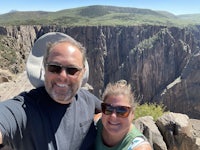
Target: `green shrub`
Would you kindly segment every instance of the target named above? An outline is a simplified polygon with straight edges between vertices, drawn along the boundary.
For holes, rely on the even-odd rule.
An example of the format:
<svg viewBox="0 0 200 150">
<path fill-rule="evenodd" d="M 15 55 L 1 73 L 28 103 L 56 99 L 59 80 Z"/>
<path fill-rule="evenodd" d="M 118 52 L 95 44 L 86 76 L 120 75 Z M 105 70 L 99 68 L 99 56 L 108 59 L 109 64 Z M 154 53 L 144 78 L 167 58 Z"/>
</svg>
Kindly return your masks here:
<svg viewBox="0 0 200 150">
<path fill-rule="evenodd" d="M 162 116 L 165 111 L 165 106 L 162 104 L 157 105 L 159 104 L 149 103 L 151 104 L 144 103 L 146 104 L 139 105 L 136 107 L 135 114 L 135 118 L 133 119 L 136 119 L 140 117 L 147 116 L 152 116 L 155 122 L 160 116 Z"/>
</svg>

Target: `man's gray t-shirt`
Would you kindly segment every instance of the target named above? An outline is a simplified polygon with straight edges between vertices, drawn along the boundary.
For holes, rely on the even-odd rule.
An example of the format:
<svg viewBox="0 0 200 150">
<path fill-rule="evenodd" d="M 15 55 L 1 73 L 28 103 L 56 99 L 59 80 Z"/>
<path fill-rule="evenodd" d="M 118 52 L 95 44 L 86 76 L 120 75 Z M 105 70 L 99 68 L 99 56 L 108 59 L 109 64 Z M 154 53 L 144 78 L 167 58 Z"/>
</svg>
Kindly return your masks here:
<svg viewBox="0 0 200 150">
<path fill-rule="evenodd" d="M 14 149 L 21 150 L 78 150 L 93 120 L 94 111 L 96 107 L 100 108 L 100 102 L 96 97 L 86 90 L 80 89 L 78 93 L 71 104 L 66 105 L 60 104 L 52 100 L 47 93 L 44 87 L 35 89 L 28 93 L 24 93 L 11 100 L 4 101 L 0 105 L 0 130 L 3 136 L 3 144 L 11 145 Z"/>
</svg>

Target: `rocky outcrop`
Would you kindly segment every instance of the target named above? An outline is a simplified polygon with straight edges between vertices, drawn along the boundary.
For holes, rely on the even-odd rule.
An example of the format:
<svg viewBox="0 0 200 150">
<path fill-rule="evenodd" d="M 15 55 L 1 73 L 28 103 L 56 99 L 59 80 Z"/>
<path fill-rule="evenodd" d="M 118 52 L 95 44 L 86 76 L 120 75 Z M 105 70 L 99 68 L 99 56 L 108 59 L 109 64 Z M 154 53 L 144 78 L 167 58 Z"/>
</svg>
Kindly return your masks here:
<svg viewBox="0 0 200 150">
<path fill-rule="evenodd" d="M 136 127 L 142 131 L 143 133 L 148 139 L 152 146 L 154 150 L 200 150 L 200 130 L 199 123 L 200 125 L 200 120 L 190 119 L 187 115 L 183 114 L 175 113 L 167 113 L 162 116 L 155 122 L 153 121 L 152 117 L 147 116 L 137 119 L 135 122 Z"/>
<path fill-rule="evenodd" d="M 195 31 L 185 28 L 158 26 L 143 25 L 145 26 L 118 26 L 114 27 L 108 26 L 96 26 L 74 27 L 44 26 L 38 26 L 0 27 L 1 41 L 4 42 L 5 47 L 13 47 L 16 52 L 16 61 L 10 65 L 7 64 L 0 67 L 4 69 L 9 66 L 9 70 L 14 73 L 18 72 L 22 72 L 29 52 L 35 40 L 46 32 L 55 31 L 63 32 L 73 37 L 82 43 L 87 49 L 87 55 L 90 68 L 90 75 L 88 83 L 93 86 L 93 90 L 94 94 L 100 97 L 104 88 L 108 82 L 113 82 L 123 78 L 132 84 L 134 90 L 140 102 L 152 102 L 163 103 L 167 109 L 174 112 L 185 113 L 190 117 L 200 119 L 200 106 L 199 99 L 200 97 L 199 92 L 200 88 L 199 63 L 200 59 L 199 54 L 199 46 L 198 27 Z"/>
<path fill-rule="evenodd" d="M 13 78 L 12 74 L 7 70 L 4 70 L 0 69 L 0 84 L 3 83 L 11 81 Z"/>
<path fill-rule="evenodd" d="M 12 73 L 16 74 L 24 71 L 25 67 L 25 63 L 28 55 L 36 37 L 37 32 L 38 34 L 38 30 L 41 28 L 38 26 L 21 26 L 15 27 L 9 26 L 11 27 L 0 27 L 0 36 L 1 34 L 0 41 L 1 48 L 0 53 L 0 62 L 1 60 L 0 68 L 6 70 L 4 69 L 9 69 Z"/>
</svg>

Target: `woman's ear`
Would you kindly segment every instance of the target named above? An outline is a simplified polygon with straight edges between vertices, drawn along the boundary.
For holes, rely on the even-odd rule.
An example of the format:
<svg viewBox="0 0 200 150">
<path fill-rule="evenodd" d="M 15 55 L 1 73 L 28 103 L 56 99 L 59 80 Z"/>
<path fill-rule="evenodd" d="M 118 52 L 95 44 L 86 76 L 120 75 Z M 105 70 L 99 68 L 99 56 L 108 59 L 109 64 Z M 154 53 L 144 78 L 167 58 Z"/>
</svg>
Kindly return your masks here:
<svg viewBox="0 0 200 150">
<path fill-rule="evenodd" d="M 131 119 L 133 120 L 135 116 L 134 113 L 134 111 L 131 111 Z"/>
</svg>

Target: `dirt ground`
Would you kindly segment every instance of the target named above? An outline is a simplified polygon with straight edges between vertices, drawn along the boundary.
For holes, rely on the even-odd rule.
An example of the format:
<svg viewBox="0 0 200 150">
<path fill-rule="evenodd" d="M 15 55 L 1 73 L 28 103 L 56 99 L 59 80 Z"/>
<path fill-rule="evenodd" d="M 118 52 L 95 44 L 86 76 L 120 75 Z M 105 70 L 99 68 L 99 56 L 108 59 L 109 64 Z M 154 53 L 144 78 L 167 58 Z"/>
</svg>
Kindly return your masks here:
<svg viewBox="0 0 200 150">
<path fill-rule="evenodd" d="M 33 88 L 34 88 L 29 81 L 27 77 L 27 76 L 26 72 L 22 72 L 24 73 L 19 74 L 14 81 L 1 83 L 0 86 L 0 101 L 3 101 L 13 97 L 14 96 L 15 96 L 24 91 L 28 91 Z"/>
</svg>

